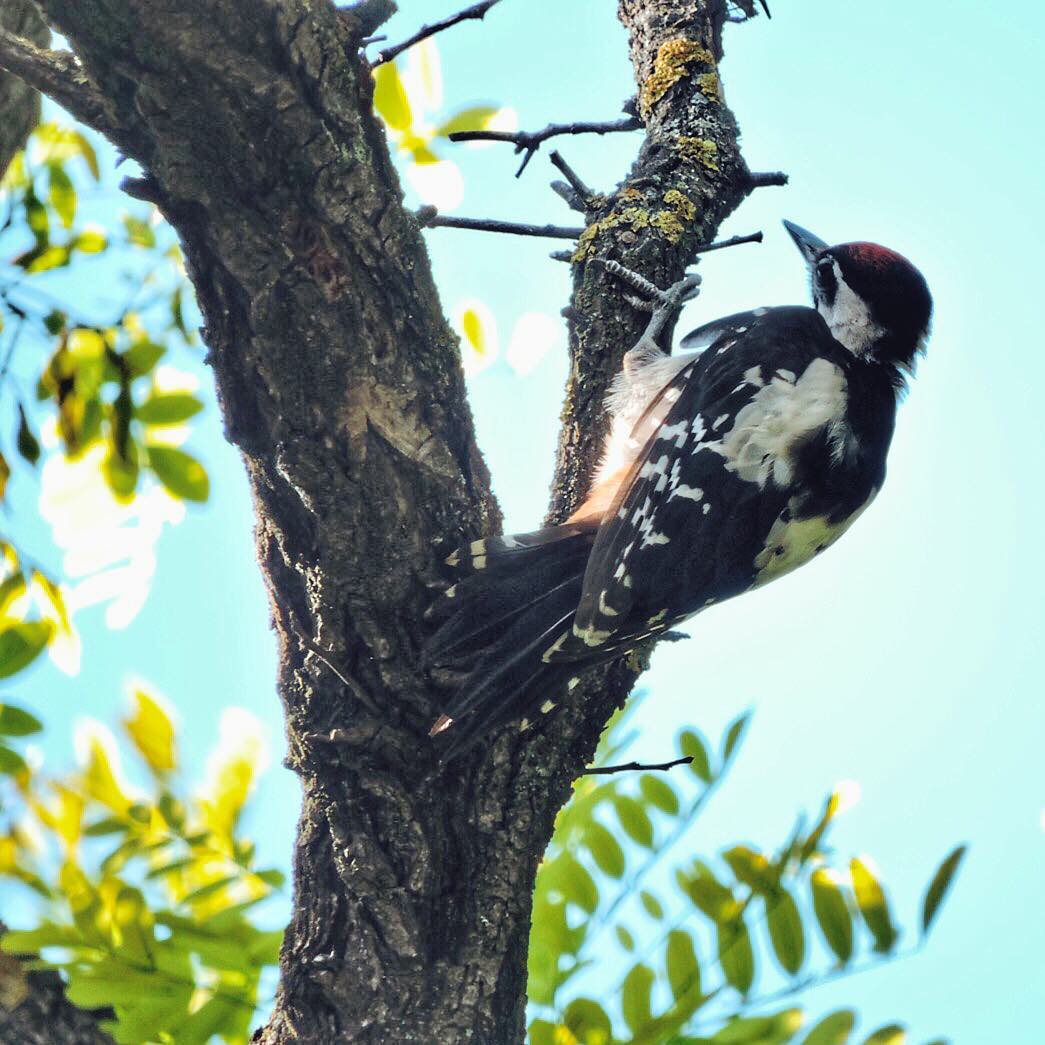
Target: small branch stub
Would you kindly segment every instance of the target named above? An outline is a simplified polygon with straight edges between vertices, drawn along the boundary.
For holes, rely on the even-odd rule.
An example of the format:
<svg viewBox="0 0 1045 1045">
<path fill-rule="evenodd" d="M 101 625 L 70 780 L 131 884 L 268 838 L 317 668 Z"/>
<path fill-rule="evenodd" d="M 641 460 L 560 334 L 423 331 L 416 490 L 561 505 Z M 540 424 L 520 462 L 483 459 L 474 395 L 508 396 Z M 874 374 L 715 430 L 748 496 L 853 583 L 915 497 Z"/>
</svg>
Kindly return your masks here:
<svg viewBox="0 0 1045 1045">
<path fill-rule="evenodd" d="M 524 236 L 576 240 L 584 230 L 579 227 L 565 227 L 548 224 L 542 225 L 509 222 L 490 219 L 477 219 L 439 215 L 435 207 L 421 207 L 415 215 L 422 228 L 453 228 Z"/>
<path fill-rule="evenodd" d="M 586 768 L 581 775 L 609 775 L 622 772 L 637 771 L 649 772 L 658 771 L 668 771 L 677 766 L 692 764 L 693 756 L 685 756 L 673 760 L 654 764 L 643 764 L 634 761 L 622 764 L 602 767 Z"/>
</svg>

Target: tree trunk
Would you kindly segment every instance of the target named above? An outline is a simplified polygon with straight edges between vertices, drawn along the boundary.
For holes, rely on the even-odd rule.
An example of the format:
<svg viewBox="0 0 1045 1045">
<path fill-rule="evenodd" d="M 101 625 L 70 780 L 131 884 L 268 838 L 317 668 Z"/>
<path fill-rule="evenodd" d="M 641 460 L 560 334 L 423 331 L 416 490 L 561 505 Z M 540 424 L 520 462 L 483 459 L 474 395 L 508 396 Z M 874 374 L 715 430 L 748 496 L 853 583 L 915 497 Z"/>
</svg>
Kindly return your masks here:
<svg viewBox="0 0 1045 1045">
<path fill-rule="evenodd" d="M 295 890 L 275 1012 L 255 1040 L 267 1043 L 515 1043 L 523 1039 L 528 931 L 534 874 L 573 779 L 591 755 L 603 724 L 634 682 L 634 663 L 596 673 L 541 733 L 504 733 L 472 761 L 437 773 L 426 733 L 441 703 L 417 666 L 436 548 L 498 529 L 499 518 L 473 432 L 454 336 L 443 317 L 418 225 L 407 211 L 371 101 L 372 80 L 358 40 L 373 29 L 372 2 L 341 14 L 321 0 L 41 0 L 49 19 L 71 44 L 83 67 L 0 48 L 0 61 L 61 98 L 77 115 L 100 128 L 148 172 L 127 190 L 157 203 L 182 238 L 201 308 L 228 436 L 242 450 L 257 508 L 257 545 L 281 650 L 279 689 L 285 707 L 291 766 L 300 776 L 304 797 L 294 858 Z M 609 381 L 644 323 L 595 259 L 617 258 L 663 286 L 676 278 L 748 190 L 749 180 L 717 76 L 726 0 L 621 0 L 619 15 L 628 32 L 646 138 L 629 178 L 609 196 L 595 200 L 575 258 L 570 334 L 571 370 L 550 517 L 561 519 L 582 496 L 603 433 L 602 400 Z"/>
<path fill-rule="evenodd" d="M 0 177 L 2 177 L 15 153 L 22 148 L 28 135 L 39 120 L 40 100 L 38 92 L 14 75 L 0 71 Z M 4 0 L 0 10 L 0 28 L 39 45 L 45 45 L 51 35 L 32 0 Z"/>
</svg>

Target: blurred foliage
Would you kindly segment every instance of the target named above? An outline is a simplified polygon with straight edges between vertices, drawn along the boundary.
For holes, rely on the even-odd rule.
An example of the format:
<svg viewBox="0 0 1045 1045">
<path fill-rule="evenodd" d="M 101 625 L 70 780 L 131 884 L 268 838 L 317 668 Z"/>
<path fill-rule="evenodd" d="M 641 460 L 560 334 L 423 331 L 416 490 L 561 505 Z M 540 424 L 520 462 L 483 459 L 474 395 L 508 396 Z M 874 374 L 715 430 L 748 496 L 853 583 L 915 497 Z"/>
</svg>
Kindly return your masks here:
<svg viewBox="0 0 1045 1045">
<path fill-rule="evenodd" d="M 538 872 L 529 956 L 530 1044 L 535 1045 L 799 1045 L 844 1045 L 851 1043 L 903 1045 L 908 1039 L 902 1026 L 894 1023 L 857 1040 L 854 1011 L 831 1012 L 803 1035 L 807 1018 L 801 1008 L 780 1005 L 801 991 L 898 957 L 900 934 L 883 887 L 868 857 L 840 865 L 827 840 L 845 795 L 833 792 L 811 824 L 800 816 L 788 838 L 774 852 L 736 843 L 712 858 L 692 853 L 693 825 L 730 768 L 750 720 L 746 713 L 730 724 L 716 754 L 701 734 L 689 728 L 678 735 L 678 751 L 691 759 L 687 770 L 581 777 L 557 821 L 556 832 Z M 961 846 L 945 860 L 927 888 L 922 910 L 920 947 L 965 853 Z M 604 736 L 596 763 L 612 762 L 629 741 L 619 716 Z"/>
<path fill-rule="evenodd" d="M 11 476 L 20 469 L 27 481 L 37 481 L 47 460 L 56 454 L 68 461 L 89 463 L 115 502 L 132 504 L 149 476 L 175 500 L 204 501 L 209 494 L 209 479 L 201 462 L 180 447 L 190 433 L 186 425 L 204 406 L 189 388 L 179 387 L 178 374 L 160 365 L 174 345 L 187 346 L 196 340 L 186 321 L 186 303 L 191 300 L 178 246 L 150 206 L 122 215 L 118 227 L 103 229 L 81 220 L 85 199 L 102 192 L 98 157 L 89 137 L 72 127 L 43 122 L 4 172 L 0 189 L 0 508 L 9 508 Z M 78 643 L 63 588 L 48 570 L 29 564 L 18 539 L 10 531 L 0 537 L 0 679 L 29 665 L 47 647 L 62 642 L 76 651 L 65 663 L 78 663 Z M 100 308 L 114 292 L 124 299 L 103 318 L 85 316 L 68 303 L 75 286 L 94 283 Z M 73 525 L 91 528 L 92 519 L 72 519 Z M 14 519 L 9 513 L 2 524 L 5 531 Z"/>
<path fill-rule="evenodd" d="M 83 1008 L 107 1010 L 103 1025 L 120 1042 L 204 1043 L 216 1036 L 229 1043 L 245 1043 L 257 1015 L 261 974 L 276 963 L 282 932 L 259 928 L 254 908 L 284 885 L 280 871 L 255 867 L 254 846 L 240 831 L 241 813 L 254 785 L 260 752 L 248 729 L 238 729 L 239 743 L 226 736 L 212 758 L 207 780 L 195 788 L 179 781 L 176 731 L 162 700 L 141 688 L 134 692 L 131 712 L 121 724 L 124 739 L 144 770 L 147 786 L 137 789 L 124 781 L 112 736 L 100 728 L 82 733 L 80 768 L 58 778 L 37 770 L 21 755 L 0 762 L 0 878 L 16 881 L 39 898 L 34 922 L 9 932 L 0 943 L 8 954 L 35 955 L 30 967 L 58 968 L 67 979 L 69 999 Z M 0 751 L 40 730 L 40 722 L 22 708 L 0 704 Z"/>
</svg>

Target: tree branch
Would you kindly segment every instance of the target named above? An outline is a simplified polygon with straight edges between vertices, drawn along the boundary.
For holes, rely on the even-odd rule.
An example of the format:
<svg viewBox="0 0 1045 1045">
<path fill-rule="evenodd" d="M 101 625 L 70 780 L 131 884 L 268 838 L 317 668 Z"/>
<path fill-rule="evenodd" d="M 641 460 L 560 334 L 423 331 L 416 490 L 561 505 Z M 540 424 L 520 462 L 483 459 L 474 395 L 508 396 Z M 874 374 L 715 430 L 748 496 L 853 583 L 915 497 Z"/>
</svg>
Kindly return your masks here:
<svg viewBox="0 0 1045 1045">
<path fill-rule="evenodd" d="M 610 766 L 587 768 L 583 770 L 581 775 L 609 775 L 622 772 L 637 771 L 651 772 L 656 771 L 668 771 L 677 766 L 690 764 L 693 760 L 693 756 L 684 756 L 673 760 L 654 764 L 644 764 L 633 761 L 628 763 Z"/>
<path fill-rule="evenodd" d="M 372 66 L 376 67 L 393 59 L 399 54 L 425 39 L 467 20 L 477 19 L 482 20 L 490 9 L 501 0 L 481 0 L 481 1 L 438 22 L 423 26 L 419 31 L 400 44 L 382 50 L 372 62 Z"/>
<path fill-rule="evenodd" d="M 435 207 L 422 207 L 415 213 L 421 227 L 466 229 L 531 237 L 539 237 L 577 240 L 584 230 L 580 227 L 566 227 L 551 225 L 538 225 L 510 222 L 491 219 L 479 219 L 438 215 Z"/>
<path fill-rule="evenodd" d="M 78 119 L 96 129 L 111 134 L 112 128 L 107 118 L 103 99 L 90 83 L 72 54 L 46 49 L 0 26 L 0 66 L 32 87 L 57 101 Z"/>
<path fill-rule="evenodd" d="M 483 130 L 452 132 L 448 137 L 452 142 L 465 142 L 480 141 L 513 143 L 515 153 L 524 153 L 523 159 L 516 173 L 516 177 L 520 176 L 542 143 L 555 136 L 568 135 L 620 133 L 642 129 L 643 123 L 635 114 L 620 119 L 609 121 L 581 122 L 550 124 L 541 130 L 534 132 L 516 131 L 512 132 Z"/>
</svg>

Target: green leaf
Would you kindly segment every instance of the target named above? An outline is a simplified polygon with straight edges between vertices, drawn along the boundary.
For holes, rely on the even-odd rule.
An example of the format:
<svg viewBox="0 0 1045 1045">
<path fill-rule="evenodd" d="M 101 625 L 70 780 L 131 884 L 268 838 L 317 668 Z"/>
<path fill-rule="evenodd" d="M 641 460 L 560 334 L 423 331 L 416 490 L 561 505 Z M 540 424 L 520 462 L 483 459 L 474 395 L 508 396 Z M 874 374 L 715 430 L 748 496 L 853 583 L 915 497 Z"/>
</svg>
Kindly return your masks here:
<svg viewBox="0 0 1045 1045">
<path fill-rule="evenodd" d="M 243 1005 L 221 994 L 211 998 L 185 1020 L 171 1028 L 174 1039 L 181 1045 L 207 1045 L 216 1035 L 227 1039 L 230 1035 L 222 1033 L 230 1031 L 241 1011 Z"/>
<path fill-rule="evenodd" d="M 742 916 L 727 922 L 717 924 L 717 951 L 719 963 L 726 981 L 743 995 L 747 994 L 753 984 L 755 971 L 754 953 L 749 932 Z"/>
<path fill-rule="evenodd" d="M 853 931 L 851 918 L 848 906 L 841 890 L 834 880 L 831 872 L 825 869 L 818 869 L 811 875 L 811 886 L 814 911 L 824 939 L 843 965 L 850 960 L 853 950 Z"/>
<path fill-rule="evenodd" d="M 561 894 L 563 898 L 590 914 L 594 912 L 598 905 L 599 897 L 598 889 L 588 870 L 569 852 L 560 852 L 546 867 L 543 872 L 545 885 L 550 889 Z"/>
<path fill-rule="evenodd" d="M 562 1020 L 579 1042 L 602 1042 L 608 1045 L 612 1038 L 612 1025 L 609 1017 L 600 1004 L 587 998 L 576 998 L 567 1005 Z"/>
<path fill-rule="evenodd" d="M 409 129 L 414 121 L 407 92 L 394 62 L 388 62 L 378 67 L 374 74 L 374 105 L 382 120 L 392 128 L 401 132 Z"/>
<path fill-rule="evenodd" d="M 622 986 L 621 1001 L 622 1015 L 627 1026 L 633 1033 L 637 1033 L 652 1019 L 651 1004 L 651 993 L 655 978 L 653 971 L 646 965 L 639 963 L 632 968 L 626 976 Z"/>
<path fill-rule="evenodd" d="M 710 765 L 710 760 L 706 744 L 702 737 L 696 732 L 692 730 L 685 730 L 679 735 L 678 746 L 681 754 L 692 759 L 689 765 L 690 770 L 701 780 L 708 784 L 712 782 L 713 776 Z"/>
<path fill-rule="evenodd" d="M 53 625 L 47 621 L 31 621 L 14 624 L 0 632 L 0 678 L 7 678 L 22 670 L 34 661 L 47 645 L 53 634 Z"/>
<path fill-rule="evenodd" d="M 122 356 L 123 361 L 128 370 L 129 376 L 133 378 L 148 374 L 167 351 L 165 347 L 154 342 L 146 340 L 140 340 L 131 346 Z"/>
<path fill-rule="evenodd" d="M 694 904 L 709 918 L 718 923 L 732 920 L 739 910 L 739 906 L 731 889 L 719 882 L 709 868 L 698 860 L 689 874 L 679 871 L 677 877 L 680 886 Z"/>
<path fill-rule="evenodd" d="M 33 274 L 51 270 L 68 265 L 70 258 L 70 251 L 67 246 L 53 245 L 33 255 L 31 259 L 24 267 L 27 273 Z"/>
<path fill-rule="evenodd" d="M 683 930 L 677 929 L 669 933 L 666 945 L 665 962 L 668 981 L 675 1001 L 678 1002 L 687 997 L 699 996 L 701 992 L 701 974 L 692 939 L 689 933 Z"/>
<path fill-rule="evenodd" d="M 810 1032 L 803 1041 L 802 1045 L 847 1045 L 856 1021 L 855 1013 L 851 1010 L 838 1010 L 822 1019 Z"/>
<path fill-rule="evenodd" d="M 134 706 L 132 715 L 125 719 L 123 724 L 135 747 L 155 774 L 163 774 L 176 768 L 175 733 L 173 724 L 167 712 L 159 702 L 141 689 L 136 689 L 133 695 Z"/>
<path fill-rule="evenodd" d="M 617 840 L 609 830 L 599 822 L 592 820 L 584 828 L 583 841 L 600 871 L 611 878 L 620 879 L 625 873 L 626 865 L 624 852 Z"/>
<path fill-rule="evenodd" d="M 282 871 L 272 868 L 254 872 L 255 877 L 259 879 L 271 887 L 277 889 L 282 889 L 286 882 L 286 876 Z"/>
<path fill-rule="evenodd" d="M 24 760 L 17 752 L 3 744 L 0 744 L 0 773 L 9 775 L 13 775 L 24 771 L 28 768 Z"/>
<path fill-rule="evenodd" d="M 88 837 L 100 837 L 118 833 L 124 833 L 128 828 L 128 823 L 121 819 L 114 817 L 106 817 L 89 825 L 84 829 L 83 834 Z"/>
<path fill-rule="evenodd" d="M 875 1031 L 865 1040 L 864 1045 L 904 1045 L 907 1039 L 906 1029 L 901 1025 L 897 1024 L 888 1024 Z"/>
<path fill-rule="evenodd" d="M 556 1025 L 544 1019 L 537 1019 L 530 1023 L 527 1031 L 528 1045 L 556 1045 Z"/>
<path fill-rule="evenodd" d="M 625 950 L 629 952 L 633 951 L 635 947 L 635 943 L 634 938 L 628 929 L 621 925 L 616 925 L 615 931 L 618 941 Z"/>
<path fill-rule="evenodd" d="M 763 854 L 749 846 L 737 845 L 725 851 L 722 855 L 739 882 L 743 883 L 759 893 L 770 893 L 776 889 L 776 880 L 769 863 Z"/>
<path fill-rule="evenodd" d="M 805 955 L 805 938 L 801 917 L 794 899 L 785 891 L 781 890 L 773 896 L 766 897 L 767 921 L 770 937 L 774 952 L 780 964 L 793 977 L 802 966 Z"/>
<path fill-rule="evenodd" d="M 128 236 L 128 240 L 131 245 L 148 249 L 155 247 L 156 243 L 155 231 L 150 222 L 126 213 L 122 220 Z"/>
<path fill-rule="evenodd" d="M 612 799 L 615 812 L 625 833 L 638 844 L 647 848 L 653 848 L 653 828 L 651 820 L 642 805 L 632 797 L 624 795 L 614 795 Z"/>
<path fill-rule="evenodd" d="M 5 496 L 7 484 L 11 474 L 10 466 L 5 456 L 0 451 L 0 502 Z"/>
<path fill-rule="evenodd" d="M 31 189 L 24 196 L 24 204 L 26 212 L 27 223 L 36 241 L 37 251 L 43 251 L 48 246 L 50 237 L 49 226 L 49 216 L 46 208 Z"/>
<path fill-rule="evenodd" d="M 87 229 L 79 233 L 69 244 L 70 248 L 85 254 L 98 254 L 105 250 L 108 244 L 105 234 L 99 230 Z"/>
<path fill-rule="evenodd" d="M 853 859 L 850 865 L 856 902 L 862 917 L 875 940 L 875 950 L 884 953 L 890 952 L 897 939 L 897 933 L 892 923 L 884 890 L 876 877 L 866 864 L 858 859 Z"/>
<path fill-rule="evenodd" d="M 182 902 L 189 905 L 200 902 L 211 897 L 230 885 L 238 881 L 238 875 L 229 875 L 213 881 L 194 890 L 185 896 Z"/>
<path fill-rule="evenodd" d="M 23 405 L 18 403 L 19 419 L 16 435 L 16 444 L 19 454 L 31 465 L 36 465 L 41 455 L 41 447 L 39 442 L 29 425 L 28 419 Z"/>
<path fill-rule="evenodd" d="M 75 219 L 77 204 L 77 197 L 75 189 L 71 180 L 61 166 L 55 164 L 49 167 L 48 175 L 49 179 L 48 196 L 49 201 L 57 213 L 62 224 L 66 229 L 71 228 Z"/>
<path fill-rule="evenodd" d="M 729 763 L 743 737 L 751 718 L 752 711 L 748 710 L 738 716 L 727 729 L 723 746 L 723 754 L 722 759 L 724 765 Z"/>
<path fill-rule="evenodd" d="M 491 119 L 500 111 L 499 107 L 493 106 L 477 106 L 459 111 L 435 130 L 435 135 L 441 137 L 448 137 L 451 133 L 475 130 L 482 130 L 487 128 Z"/>
<path fill-rule="evenodd" d="M 39 720 L 34 716 L 20 707 L 0 703 L 0 735 L 11 736 L 26 736 L 40 732 L 43 727 Z"/>
<path fill-rule="evenodd" d="M 646 890 L 642 890 L 639 895 L 643 907 L 650 916 L 656 920 L 662 919 L 664 914 L 663 906 L 655 895 Z"/>
<path fill-rule="evenodd" d="M 673 788 L 664 780 L 652 774 L 643 774 L 639 782 L 640 792 L 649 804 L 662 811 L 671 815 L 678 814 L 680 806 L 678 798 Z"/>
<path fill-rule="evenodd" d="M 197 397 L 189 393 L 165 393 L 153 392 L 145 402 L 135 408 L 135 417 L 144 424 L 160 426 L 180 424 L 197 414 L 203 409 L 203 404 Z"/>
<path fill-rule="evenodd" d="M 175 496 L 187 500 L 198 502 L 206 501 L 209 495 L 209 479 L 205 470 L 198 460 L 179 449 L 151 444 L 147 445 L 150 466 L 166 489 Z"/>
<path fill-rule="evenodd" d="M 922 917 L 922 935 L 927 934 L 950 887 L 967 850 L 967 846 L 963 844 L 954 849 L 941 864 L 930 883 L 923 902 Z"/>
<path fill-rule="evenodd" d="M 140 470 L 137 448 L 136 444 L 128 438 L 125 444 L 123 455 L 113 446 L 109 447 L 103 462 L 103 473 L 110 490 L 118 500 L 126 502 L 133 498 L 137 487 Z"/>
</svg>

